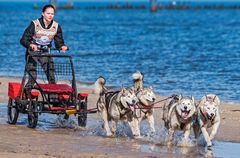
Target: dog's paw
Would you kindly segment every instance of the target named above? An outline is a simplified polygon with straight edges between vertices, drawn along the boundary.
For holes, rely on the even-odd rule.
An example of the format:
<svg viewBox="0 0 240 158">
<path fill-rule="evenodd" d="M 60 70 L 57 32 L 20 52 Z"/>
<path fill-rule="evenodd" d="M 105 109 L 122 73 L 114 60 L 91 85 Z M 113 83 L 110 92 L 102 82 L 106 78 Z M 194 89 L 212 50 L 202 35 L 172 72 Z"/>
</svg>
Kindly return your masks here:
<svg viewBox="0 0 240 158">
<path fill-rule="evenodd" d="M 144 138 L 140 135 L 133 135 L 134 139 L 139 139 Z"/>
<path fill-rule="evenodd" d="M 212 142 L 210 141 L 208 142 L 207 143 L 207 149 L 210 150 L 211 150 L 212 146 Z"/>
<path fill-rule="evenodd" d="M 152 131 L 148 133 L 147 136 L 150 137 L 154 137 L 156 132 L 154 131 Z"/>
<path fill-rule="evenodd" d="M 212 145 L 208 146 L 207 145 L 207 150 L 210 150 L 211 152 L 212 148 Z"/>
<path fill-rule="evenodd" d="M 109 135 L 105 137 L 109 138 L 115 138 L 115 136 L 113 135 Z"/>
<path fill-rule="evenodd" d="M 208 138 L 212 141 L 214 138 L 215 137 L 211 136 Z"/>
<path fill-rule="evenodd" d="M 207 147 L 212 146 L 212 142 L 210 141 L 208 142 L 207 143 Z"/>
<path fill-rule="evenodd" d="M 156 132 L 155 128 L 154 128 L 152 129 L 151 129 L 150 133 L 151 133 L 155 134 Z"/>
<path fill-rule="evenodd" d="M 170 141 L 169 140 L 166 144 L 167 147 L 172 147 L 173 145 L 174 144 Z"/>
<path fill-rule="evenodd" d="M 107 137 L 113 137 L 115 136 L 111 133 L 107 133 L 106 136 Z"/>
<path fill-rule="evenodd" d="M 205 156 L 206 157 L 213 157 L 213 153 L 212 149 L 207 149 Z"/>
</svg>

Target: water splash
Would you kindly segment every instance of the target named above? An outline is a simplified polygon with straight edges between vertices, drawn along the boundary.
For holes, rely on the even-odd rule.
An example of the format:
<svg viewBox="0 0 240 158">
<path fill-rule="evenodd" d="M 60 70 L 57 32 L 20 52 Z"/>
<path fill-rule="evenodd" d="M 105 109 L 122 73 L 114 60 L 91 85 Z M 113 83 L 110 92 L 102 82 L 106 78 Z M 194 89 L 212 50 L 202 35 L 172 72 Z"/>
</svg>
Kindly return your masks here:
<svg viewBox="0 0 240 158">
<path fill-rule="evenodd" d="M 78 124 L 70 117 L 68 119 L 64 118 L 64 115 L 58 115 L 57 119 L 55 120 L 55 124 L 57 127 L 64 128 L 71 128 L 75 129 L 79 128 Z"/>
</svg>

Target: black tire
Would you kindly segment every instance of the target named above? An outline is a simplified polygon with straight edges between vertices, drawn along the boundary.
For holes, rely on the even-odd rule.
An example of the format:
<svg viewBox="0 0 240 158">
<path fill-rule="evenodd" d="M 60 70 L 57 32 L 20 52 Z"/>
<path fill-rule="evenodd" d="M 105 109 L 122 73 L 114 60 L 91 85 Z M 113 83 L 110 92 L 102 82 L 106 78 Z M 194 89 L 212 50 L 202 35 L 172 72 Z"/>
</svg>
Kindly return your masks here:
<svg viewBox="0 0 240 158">
<path fill-rule="evenodd" d="M 86 127 L 87 121 L 87 103 L 85 102 L 81 102 L 80 105 L 80 110 L 86 111 L 84 112 L 86 113 L 82 113 L 78 114 L 78 125 L 82 127 Z"/>
<path fill-rule="evenodd" d="M 69 119 L 69 115 L 68 114 L 64 114 L 64 119 L 67 120 Z"/>
<path fill-rule="evenodd" d="M 36 128 L 38 120 L 38 113 L 36 112 L 29 112 L 28 115 L 28 127 L 31 128 Z"/>
<path fill-rule="evenodd" d="M 19 111 L 16 105 L 14 100 L 10 98 L 9 97 L 7 110 L 8 112 L 8 123 L 11 124 L 16 124 L 19 114 Z"/>
<path fill-rule="evenodd" d="M 28 127 L 31 128 L 36 128 L 38 120 L 38 112 L 35 112 L 35 107 L 32 102 L 31 100 L 29 106 L 31 106 L 31 107 L 28 112 Z"/>
</svg>

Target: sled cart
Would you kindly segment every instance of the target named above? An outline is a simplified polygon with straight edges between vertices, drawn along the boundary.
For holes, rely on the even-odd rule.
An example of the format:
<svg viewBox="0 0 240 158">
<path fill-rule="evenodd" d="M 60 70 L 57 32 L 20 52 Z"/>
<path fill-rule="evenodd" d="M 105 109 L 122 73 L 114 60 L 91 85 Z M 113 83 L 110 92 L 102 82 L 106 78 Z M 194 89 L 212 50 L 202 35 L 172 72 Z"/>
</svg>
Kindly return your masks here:
<svg viewBox="0 0 240 158">
<path fill-rule="evenodd" d="M 8 124 L 16 124 L 18 119 L 19 113 L 28 114 L 28 127 L 33 128 L 37 127 L 38 117 L 43 113 L 47 113 L 51 114 L 64 115 L 64 119 L 68 119 L 70 114 L 74 114 L 77 118 L 79 126 L 86 126 L 87 114 L 97 112 L 95 111 L 87 111 L 87 105 L 88 93 L 79 93 L 77 92 L 75 76 L 73 62 L 71 56 L 65 55 L 61 55 L 45 54 L 37 53 L 37 55 L 31 55 L 33 57 L 45 57 L 49 59 L 49 61 L 53 61 L 52 66 L 48 65 L 48 69 L 43 70 L 42 65 L 37 61 L 37 79 L 34 78 L 29 71 L 26 63 L 23 77 L 21 83 L 9 82 L 8 90 L 8 94 L 9 98 L 7 111 L 8 113 Z M 54 71 L 55 83 L 49 83 L 47 77 L 48 71 Z M 34 81 L 33 88 L 29 89 L 26 84 L 30 76 Z M 46 63 L 50 65 L 50 62 Z M 27 60 L 29 60 L 29 55 Z"/>
</svg>

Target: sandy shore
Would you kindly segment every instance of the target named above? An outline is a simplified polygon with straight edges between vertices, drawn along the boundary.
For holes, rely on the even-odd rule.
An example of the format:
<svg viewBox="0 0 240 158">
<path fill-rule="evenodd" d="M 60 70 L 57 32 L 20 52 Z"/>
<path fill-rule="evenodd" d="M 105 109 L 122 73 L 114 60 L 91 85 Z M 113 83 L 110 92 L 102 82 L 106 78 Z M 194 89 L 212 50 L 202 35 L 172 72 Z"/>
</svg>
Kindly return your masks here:
<svg viewBox="0 0 240 158">
<path fill-rule="evenodd" d="M 118 140 L 114 138 L 106 138 L 101 135 L 86 135 L 82 134 L 87 129 L 74 129 L 56 128 L 44 130 L 42 128 L 30 129 L 26 127 L 26 124 L 22 123 L 13 126 L 6 123 L 7 118 L 3 118 L 7 115 L 1 110 L 0 114 L 2 121 L 0 121 L 0 157 L 32 157 L 36 158 L 41 157 L 160 157 L 164 156 L 171 157 L 174 155 L 162 152 L 161 153 L 153 152 L 145 152 L 139 149 L 141 145 L 134 140 L 128 140 L 126 144 L 124 140 Z M 240 142 L 240 105 L 236 104 L 228 104 L 223 102 L 220 107 L 221 119 L 221 123 L 220 128 L 215 139 L 221 141 Z M 0 77 L 0 102 L 2 106 L 7 105 L 8 99 L 8 82 L 20 82 L 21 78 Z M 93 93 L 90 85 L 88 89 L 86 86 L 79 91 L 83 92 L 87 92 L 90 94 L 88 100 L 88 107 L 91 108 L 95 107 L 96 100 L 97 96 Z M 162 113 L 162 109 L 160 108 L 155 110 L 155 117 L 156 125 L 161 127 L 163 123 L 161 119 Z M 98 114 L 92 114 L 88 116 L 90 120 L 96 120 L 100 121 Z M 164 103 L 159 103 L 155 106 L 161 107 Z M 158 96 L 157 100 L 164 98 L 163 96 Z M 178 157 L 184 157 L 184 155 L 178 155 Z M 191 155 L 195 157 L 199 155 Z"/>
</svg>

